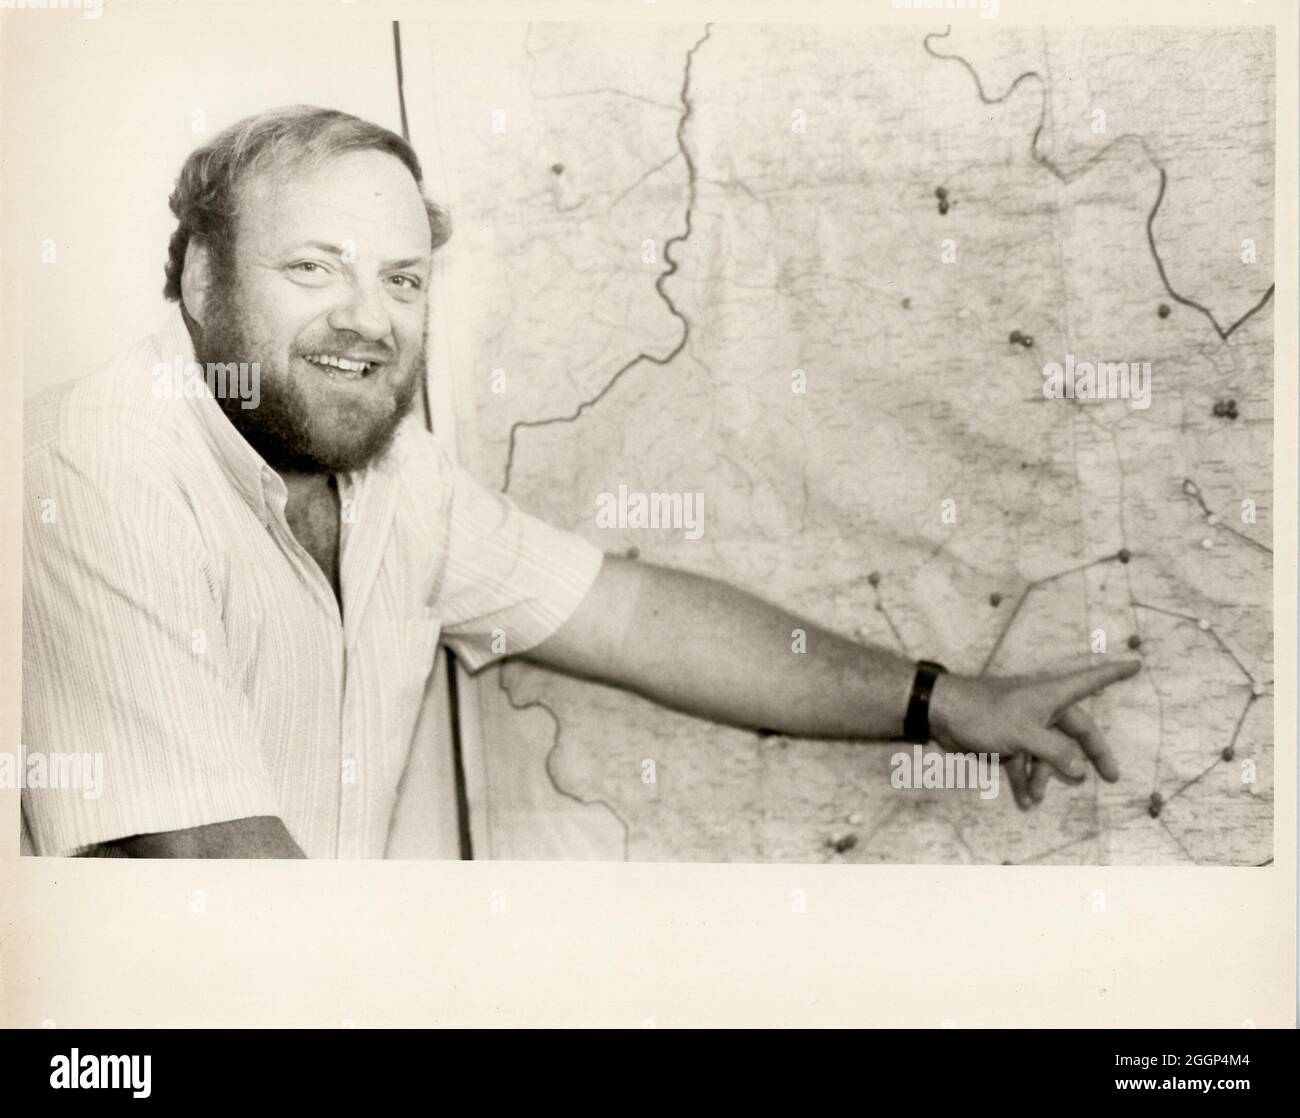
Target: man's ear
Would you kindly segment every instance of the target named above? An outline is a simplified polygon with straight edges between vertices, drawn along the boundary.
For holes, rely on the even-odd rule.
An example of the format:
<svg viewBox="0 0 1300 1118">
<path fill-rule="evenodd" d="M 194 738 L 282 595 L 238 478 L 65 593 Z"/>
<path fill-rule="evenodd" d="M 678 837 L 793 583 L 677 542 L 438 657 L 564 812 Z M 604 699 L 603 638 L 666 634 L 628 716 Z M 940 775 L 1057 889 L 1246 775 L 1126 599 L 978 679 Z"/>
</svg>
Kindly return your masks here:
<svg viewBox="0 0 1300 1118">
<path fill-rule="evenodd" d="M 191 238 L 187 245 L 181 279 L 182 305 L 189 315 L 201 328 L 205 323 L 208 304 L 213 281 L 213 265 L 210 249 L 198 240 Z"/>
</svg>

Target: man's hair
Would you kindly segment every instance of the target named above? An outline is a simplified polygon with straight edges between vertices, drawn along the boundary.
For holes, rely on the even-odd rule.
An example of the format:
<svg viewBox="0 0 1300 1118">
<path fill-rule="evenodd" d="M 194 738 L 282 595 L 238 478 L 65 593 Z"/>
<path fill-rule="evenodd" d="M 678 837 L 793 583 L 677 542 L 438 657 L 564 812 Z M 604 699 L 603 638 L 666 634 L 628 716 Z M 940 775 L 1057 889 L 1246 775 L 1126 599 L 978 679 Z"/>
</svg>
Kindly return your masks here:
<svg viewBox="0 0 1300 1118">
<path fill-rule="evenodd" d="M 374 150 L 391 154 L 405 165 L 422 191 L 422 170 L 417 156 L 408 142 L 390 130 L 340 111 L 302 105 L 274 109 L 239 121 L 190 154 L 184 164 L 168 203 L 179 225 L 170 238 L 163 293 L 168 300 L 181 300 L 181 278 L 187 246 L 195 238 L 210 249 L 219 268 L 228 269 L 232 262 L 241 185 L 249 174 L 269 169 L 314 167 L 333 156 L 355 151 Z M 433 250 L 446 243 L 452 231 L 445 211 L 425 197 Z"/>
</svg>

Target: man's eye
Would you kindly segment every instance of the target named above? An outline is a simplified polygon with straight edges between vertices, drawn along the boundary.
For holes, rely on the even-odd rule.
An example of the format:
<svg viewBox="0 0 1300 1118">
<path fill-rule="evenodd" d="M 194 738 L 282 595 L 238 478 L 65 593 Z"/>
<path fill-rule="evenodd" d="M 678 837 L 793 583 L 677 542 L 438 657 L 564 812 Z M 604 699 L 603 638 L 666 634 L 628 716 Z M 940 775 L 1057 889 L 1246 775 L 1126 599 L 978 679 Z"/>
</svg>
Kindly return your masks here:
<svg viewBox="0 0 1300 1118">
<path fill-rule="evenodd" d="M 397 274 L 389 277 L 390 281 L 400 287 L 410 290 L 418 290 L 421 286 L 421 282 L 418 277 L 402 274 Z"/>
<path fill-rule="evenodd" d="M 318 278 L 327 274 L 327 269 L 321 263 L 314 261 L 300 261 L 290 265 L 289 270 L 296 274 L 313 278 Z"/>
</svg>

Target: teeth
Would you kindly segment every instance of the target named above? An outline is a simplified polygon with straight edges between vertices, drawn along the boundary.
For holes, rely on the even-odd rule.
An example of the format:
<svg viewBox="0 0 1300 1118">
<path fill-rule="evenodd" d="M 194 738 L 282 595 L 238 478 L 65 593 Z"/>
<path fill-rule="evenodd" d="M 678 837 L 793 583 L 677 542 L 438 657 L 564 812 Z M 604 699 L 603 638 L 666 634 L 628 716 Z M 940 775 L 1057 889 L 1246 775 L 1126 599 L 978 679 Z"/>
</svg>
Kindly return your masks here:
<svg viewBox="0 0 1300 1118">
<path fill-rule="evenodd" d="M 349 360 L 344 358 L 321 354 L 323 355 L 309 355 L 305 359 L 313 363 L 351 374 L 357 374 L 364 373 L 368 367 L 368 363 Z"/>
</svg>

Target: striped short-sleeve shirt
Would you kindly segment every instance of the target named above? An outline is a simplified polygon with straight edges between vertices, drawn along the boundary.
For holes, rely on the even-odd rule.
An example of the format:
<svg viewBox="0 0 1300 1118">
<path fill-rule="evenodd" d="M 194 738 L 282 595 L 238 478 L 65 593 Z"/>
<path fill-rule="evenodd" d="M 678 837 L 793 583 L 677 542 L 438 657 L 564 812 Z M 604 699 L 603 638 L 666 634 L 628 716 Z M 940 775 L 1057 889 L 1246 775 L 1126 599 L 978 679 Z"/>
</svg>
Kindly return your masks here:
<svg viewBox="0 0 1300 1118">
<path fill-rule="evenodd" d="M 339 475 L 341 610 L 328 581 L 287 527 L 284 482 L 240 436 L 211 395 L 164 390 L 161 369 L 194 360 L 188 333 L 178 311 L 163 330 L 90 376 L 50 390 L 28 402 L 25 428 L 23 582 L 23 745 L 26 758 L 83 755 L 103 764 L 101 787 L 50 787 L 54 780 L 28 781 L 22 792 L 23 852 L 66 856 L 111 839 L 265 815 L 278 816 L 308 857 L 383 857 L 397 791 L 440 638 L 472 669 L 536 645 L 558 629 L 583 600 L 601 565 L 602 552 L 580 536 L 545 524 L 473 479 L 414 418 L 405 421 L 386 457 L 364 469 Z"/>
</svg>

